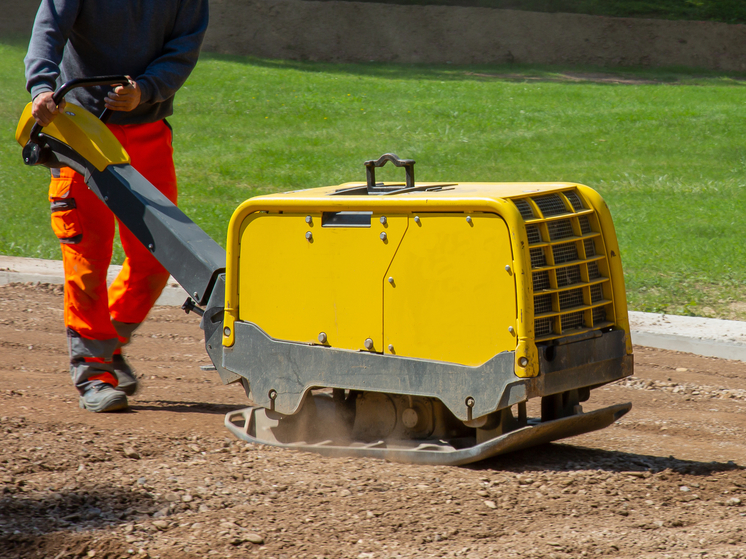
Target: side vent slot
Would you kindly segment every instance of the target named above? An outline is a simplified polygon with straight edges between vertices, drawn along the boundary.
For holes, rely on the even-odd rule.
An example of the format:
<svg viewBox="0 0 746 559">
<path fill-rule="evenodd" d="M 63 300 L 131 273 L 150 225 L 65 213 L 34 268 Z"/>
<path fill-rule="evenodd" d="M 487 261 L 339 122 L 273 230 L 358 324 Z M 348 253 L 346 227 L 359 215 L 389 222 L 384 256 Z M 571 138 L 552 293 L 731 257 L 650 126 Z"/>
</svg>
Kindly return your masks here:
<svg viewBox="0 0 746 559">
<path fill-rule="evenodd" d="M 535 341 L 541 342 L 573 335 L 583 331 L 605 328 L 613 325 L 613 302 L 605 297 L 612 292 L 610 279 L 607 275 L 608 266 L 595 212 L 588 206 L 577 192 L 572 190 L 559 193 L 541 194 L 512 200 L 524 219 L 531 222 L 526 227 L 529 255 L 532 271 L 534 326 Z"/>
</svg>

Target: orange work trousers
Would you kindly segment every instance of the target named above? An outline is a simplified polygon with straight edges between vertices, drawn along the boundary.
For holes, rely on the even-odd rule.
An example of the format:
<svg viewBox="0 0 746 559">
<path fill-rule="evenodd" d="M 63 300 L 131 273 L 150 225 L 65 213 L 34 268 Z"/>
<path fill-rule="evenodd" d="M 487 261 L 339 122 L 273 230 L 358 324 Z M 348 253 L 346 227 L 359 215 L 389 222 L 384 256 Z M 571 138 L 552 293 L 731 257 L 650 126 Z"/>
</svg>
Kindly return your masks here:
<svg viewBox="0 0 746 559">
<path fill-rule="evenodd" d="M 75 332 L 86 347 L 86 356 L 108 360 L 114 347 L 111 343 L 97 344 L 93 340 L 127 342 L 117 332 L 111 320 L 135 326 L 144 320 L 168 281 L 169 274 L 128 229 L 119 222 L 119 234 L 126 257 L 121 271 L 108 289 L 106 279 L 112 255 L 116 218 L 108 208 L 86 185 L 82 176 L 68 168 L 53 171 L 49 194 L 52 210 L 52 227 L 61 244 L 65 275 L 64 298 L 64 317 L 66 328 Z M 130 155 L 131 165 L 175 204 L 177 200 L 177 187 L 173 156 L 171 129 L 164 120 L 153 123 L 133 125 L 107 125 Z M 106 355 L 91 355 L 104 347 Z"/>
</svg>

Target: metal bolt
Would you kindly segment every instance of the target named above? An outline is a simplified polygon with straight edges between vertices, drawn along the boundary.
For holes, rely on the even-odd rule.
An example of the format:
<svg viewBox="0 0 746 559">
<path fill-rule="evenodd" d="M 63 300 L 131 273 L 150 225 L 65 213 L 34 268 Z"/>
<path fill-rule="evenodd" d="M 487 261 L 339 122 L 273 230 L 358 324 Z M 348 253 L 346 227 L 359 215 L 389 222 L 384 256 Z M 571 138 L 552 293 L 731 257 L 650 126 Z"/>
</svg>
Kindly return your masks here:
<svg viewBox="0 0 746 559">
<path fill-rule="evenodd" d="M 393 353 L 394 352 L 394 348 L 393 344 L 389 344 L 388 347 L 389 352 Z"/>
<path fill-rule="evenodd" d="M 506 265 L 505 267 L 505 271 L 509 273 L 511 273 L 511 267 L 510 265 Z"/>
<path fill-rule="evenodd" d="M 529 361 L 525 356 L 523 356 L 519 358 L 518 363 L 519 366 L 524 368 L 528 365 Z"/>
<path fill-rule="evenodd" d="M 193 294 L 193 296 L 195 299 L 199 299 L 199 296 L 197 291 L 196 290 Z"/>
<path fill-rule="evenodd" d="M 309 231 L 305 234 L 305 238 L 310 242 L 312 241 L 313 237 L 312 233 Z"/>
<path fill-rule="evenodd" d="M 371 338 L 367 338 L 364 343 L 366 349 L 370 350 L 373 349 L 374 343 L 372 339 Z"/>
<path fill-rule="evenodd" d="M 224 336 L 229 337 L 230 337 L 231 333 L 231 329 L 229 327 L 225 327 L 224 330 Z"/>
<path fill-rule="evenodd" d="M 465 403 L 468 408 L 473 408 L 475 404 L 475 399 L 471 396 L 466 398 Z"/>
<path fill-rule="evenodd" d="M 305 217 L 305 222 L 310 225 L 312 224 L 312 217 L 309 215 Z"/>
<path fill-rule="evenodd" d="M 104 201 L 107 201 L 108 203 L 109 198 L 110 197 L 106 196 L 104 197 Z"/>
<path fill-rule="evenodd" d="M 421 221 L 419 216 L 415 216 L 414 219 L 414 220 L 416 224 L 420 224 L 420 220 Z"/>
<path fill-rule="evenodd" d="M 325 344 L 327 341 L 327 336 L 325 332 L 321 332 L 318 336 L 318 341 L 323 344 Z"/>
<path fill-rule="evenodd" d="M 511 326 L 508 327 L 508 331 L 510 334 L 514 334 L 514 332 L 515 332 L 513 327 Z"/>
<path fill-rule="evenodd" d="M 466 219 L 467 223 L 470 224 L 472 223 L 472 219 L 471 216 L 467 216 Z"/>
<path fill-rule="evenodd" d="M 270 407 L 271 411 L 275 411 L 275 400 L 277 396 L 277 392 L 275 389 L 271 389 L 268 393 L 271 402 Z"/>
<path fill-rule="evenodd" d="M 379 222 L 383 225 L 387 225 L 387 218 L 385 216 L 381 216 Z"/>
<path fill-rule="evenodd" d="M 380 237 L 381 240 L 385 242 L 387 240 L 387 236 L 386 232 L 381 232 Z"/>
<path fill-rule="evenodd" d="M 389 283 L 393 285 L 394 283 L 394 279 L 393 277 L 389 277 L 388 280 Z"/>
<path fill-rule="evenodd" d="M 152 243 L 148 245 L 148 249 L 151 251 L 155 250 L 154 249 L 154 245 Z"/>
</svg>

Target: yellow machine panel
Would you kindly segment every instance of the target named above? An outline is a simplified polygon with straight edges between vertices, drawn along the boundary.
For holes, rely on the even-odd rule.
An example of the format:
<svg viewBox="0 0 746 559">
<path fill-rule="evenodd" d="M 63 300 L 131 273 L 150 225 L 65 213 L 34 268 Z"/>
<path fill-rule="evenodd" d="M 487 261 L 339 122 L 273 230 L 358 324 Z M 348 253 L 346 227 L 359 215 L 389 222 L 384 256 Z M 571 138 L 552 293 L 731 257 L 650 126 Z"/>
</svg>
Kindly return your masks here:
<svg viewBox="0 0 746 559">
<path fill-rule="evenodd" d="M 244 220 L 240 235 L 239 304 L 239 319 L 256 324 L 274 339 L 321 344 L 342 349 L 383 351 L 383 287 L 384 277 L 407 227 L 406 215 L 388 216 L 382 221 L 382 215 L 369 212 L 295 214 L 254 212 Z M 331 223 L 321 224 L 326 215 Z"/>
<path fill-rule="evenodd" d="M 486 213 L 462 214 L 421 213 L 410 217 L 410 225 L 388 272 L 384 293 L 384 319 L 385 351 L 396 355 L 478 366 L 503 351 L 513 351 L 516 346 L 516 289 L 512 269 L 511 243 L 506 224 L 498 215 Z"/>
<path fill-rule="evenodd" d="M 592 189 L 571 183 L 423 183 L 413 190 L 391 195 L 364 195 L 364 185 L 349 183 L 337 186 L 274 194 L 246 200 L 233 214 L 228 233 L 223 346 L 233 347 L 236 320 L 254 323 L 274 339 L 375 352 L 380 354 L 478 366 L 504 351 L 514 351 L 515 375 L 521 379 L 539 375 L 539 344 L 613 328 L 628 331 L 625 293 L 616 238 L 606 204 Z M 330 228 L 318 226 L 323 215 L 346 212 L 371 214 L 369 228 Z M 389 244 L 380 244 L 383 231 L 389 236 Z M 388 229 L 378 220 L 388 218 Z M 628 336 L 627 353 L 632 354 Z"/>
<path fill-rule="evenodd" d="M 74 146 L 75 151 L 95 166 L 99 171 L 103 171 L 108 165 L 130 163 L 130 158 L 126 151 L 104 123 L 85 109 L 73 103 L 68 102 L 64 110 L 55 117 L 54 121 L 43 129 L 43 133 L 56 139 L 69 146 Z M 19 144 L 24 146 L 29 139 L 30 133 L 34 123 L 31 111 L 32 104 L 30 102 L 25 108 L 18 124 L 15 137 Z"/>
</svg>

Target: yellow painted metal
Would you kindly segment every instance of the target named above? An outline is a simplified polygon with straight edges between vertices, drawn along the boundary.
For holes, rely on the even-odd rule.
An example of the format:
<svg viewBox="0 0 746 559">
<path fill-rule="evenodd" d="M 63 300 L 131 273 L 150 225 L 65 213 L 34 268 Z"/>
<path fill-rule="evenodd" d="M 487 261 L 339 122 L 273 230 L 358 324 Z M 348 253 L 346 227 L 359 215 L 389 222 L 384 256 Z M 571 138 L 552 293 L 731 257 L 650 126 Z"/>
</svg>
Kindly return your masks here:
<svg viewBox="0 0 746 559">
<path fill-rule="evenodd" d="M 50 125 L 43 128 L 42 133 L 52 137 L 69 146 L 96 167 L 99 171 L 103 171 L 108 165 L 130 163 L 130 158 L 126 151 L 104 123 L 85 109 L 73 103 L 68 102 L 64 110 L 58 114 Z M 15 137 L 19 144 L 25 146 L 29 138 L 34 121 L 31 111 L 32 104 L 28 103 L 24 110 L 18 124 Z"/>
<path fill-rule="evenodd" d="M 241 230 L 241 254 L 238 299 L 240 320 L 257 324 L 270 336 L 277 339 L 326 345 L 337 348 L 382 352 L 383 346 L 383 283 L 385 274 L 407 227 L 407 217 L 403 215 L 388 215 L 384 221 L 377 212 L 370 216 L 370 226 L 322 227 L 322 213 L 255 213 L 244 220 Z"/>
<path fill-rule="evenodd" d="M 495 214 L 468 213 L 469 222 L 463 213 L 422 213 L 415 222 L 411 215 L 410 224 L 388 272 L 384 288 L 384 316 L 385 352 L 402 356 L 457 363 L 477 367 L 503 351 L 513 351 L 516 346 L 516 298 L 510 237 L 504 220 Z"/>
<path fill-rule="evenodd" d="M 609 209 L 604 199 L 592 188 L 582 185 L 577 185 L 578 190 L 592 205 L 597 212 L 602 231 L 602 235 L 609 267 L 609 275 L 611 279 L 614 304 L 615 322 L 617 327 L 623 329 L 627 332 L 626 340 L 627 354 L 633 354 L 627 305 L 626 292 L 619 248 L 617 237 Z"/>
<path fill-rule="evenodd" d="M 429 192 L 411 192 L 404 196 L 329 196 L 337 189 L 352 186 L 351 184 L 257 197 L 246 201 L 237 208 L 232 217 L 228 227 L 227 250 L 225 325 L 228 329 L 223 338 L 223 346 L 232 346 L 235 342 L 233 323 L 245 316 L 243 306 L 243 289 L 251 287 L 253 278 L 266 272 L 266 262 L 253 260 L 256 256 L 249 252 L 249 237 L 244 234 L 249 219 L 258 221 L 262 215 L 268 217 L 281 212 L 318 217 L 323 212 L 350 211 L 370 211 L 375 216 L 402 216 L 428 212 L 456 212 L 462 214 L 462 220 L 468 213 L 490 213 L 502 217 L 507 227 L 513 277 L 516 314 L 515 319 L 515 373 L 521 377 L 532 377 L 538 374 L 538 353 L 534 339 L 532 277 L 527 255 L 528 244 L 523 220 L 515 204 L 503 198 L 502 190 L 521 193 L 520 188 L 547 190 L 575 186 L 565 183 L 540 185 L 465 184 L 457 189 Z M 256 238 L 251 242 L 268 244 L 267 252 L 285 250 L 281 243 L 270 237 Z M 342 258 L 336 260 L 329 254 L 328 266 L 344 262 Z M 277 319 L 292 322 L 295 316 L 289 311 L 289 315 Z M 308 291 L 303 298 L 303 306 L 311 297 L 315 291 Z M 278 290 L 279 297 L 293 296 Z M 381 351 L 377 341 L 374 350 Z M 441 317 L 441 321 L 447 321 L 449 317 Z M 261 328 L 266 328 L 262 323 L 256 323 Z M 299 238 L 307 243 L 303 234 Z"/>
</svg>

